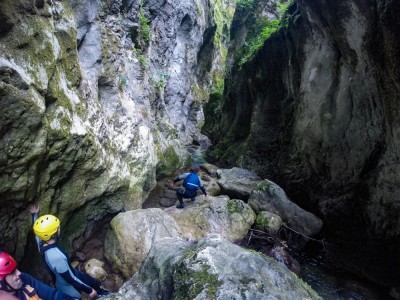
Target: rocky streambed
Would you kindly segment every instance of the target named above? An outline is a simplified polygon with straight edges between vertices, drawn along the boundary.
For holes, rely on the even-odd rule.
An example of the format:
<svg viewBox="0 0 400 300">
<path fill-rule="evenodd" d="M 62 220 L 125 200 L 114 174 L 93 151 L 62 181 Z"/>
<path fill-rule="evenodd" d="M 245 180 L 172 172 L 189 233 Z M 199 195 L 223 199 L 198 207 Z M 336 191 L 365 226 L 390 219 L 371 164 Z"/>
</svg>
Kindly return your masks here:
<svg viewBox="0 0 400 300">
<path fill-rule="evenodd" d="M 152 293 L 163 294 L 172 298 L 178 292 L 187 289 L 193 297 L 204 289 L 205 295 L 199 299 L 208 299 L 207 293 L 224 294 L 224 280 L 217 286 L 210 286 L 209 280 L 226 276 L 226 270 L 218 270 L 223 273 L 208 272 L 214 263 L 211 256 L 204 263 L 208 271 L 201 275 L 191 270 L 198 267 L 199 254 L 202 258 L 204 249 L 229 248 L 241 245 L 238 255 L 243 262 L 231 261 L 230 265 L 239 264 L 250 265 L 255 263 L 242 258 L 247 254 L 246 248 L 260 250 L 259 242 L 256 238 L 250 239 L 247 233 L 256 226 L 256 212 L 268 208 L 262 206 L 260 187 L 260 183 L 264 182 L 261 190 L 268 188 L 268 194 L 279 195 L 281 203 L 287 201 L 282 190 L 269 181 L 265 182 L 249 171 L 237 168 L 220 170 L 211 164 L 202 164 L 201 177 L 210 197 L 198 196 L 195 201 L 185 200 L 185 209 L 179 210 L 175 208 L 177 201 L 175 193 L 177 188 L 171 185 L 173 178 L 186 170 L 178 170 L 168 176 L 161 178 L 143 205 L 143 209 L 122 213 L 87 242 L 81 251 L 85 257 L 86 265 L 89 258 L 95 258 L 101 261 L 109 261 L 103 267 L 108 276 L 104 283 L 104 287 L 116 293 L 111 299 L 152 299 Z M 285 265 L 262 255 L 269 262 L 264 267 L 276 270 L 276 263 L 285 270 L 284 279 L 291 274 L 295 281 L 299 279 L 299 293 L 306 292 L 308 298 L 319 298 L 308 286 L 309 285 L 325 299 L 385 299 L 388 295 L 387 291 L 378 288 L 353 276 L 331 262 L 327 263 L 324 249 L 316 247 L 311 250 L 301 251 L 289 246 L 285 251 L 300 263 L 302 269 L 297 278 Z M 301 224 L 285 219 L 285 223 L 299 230 L 304 230 L 310 235 L 317 233 L 320 225 L 318 219 L 303 213 L 306 219 Z M 256 281 L 261 279 L 249 278 L 245 273 L 250 271 L 242 269 L 243 275 L 237 274 L 237 281 L 234 290 L 245 292 L 241 289 L 251 288 L 242 280 Z M 290 209 L 281 207 L 284 212 L 290 211 L 300 215 L 301 209 L 288 202 Z M 266 248 L 261 250 L 266 255 L 273 246 L 273 241 L 269 240 Z M 150 287 L 156 283 L 161 290 L 155 291 Z M 281 280 L 280 271 L 272 277 Z M 258 186 L 258 197 L 252 190 Z M 174 272 L 166 270 L 164 263 Z M 263 294 L 262 290 L 256 290 L 256 294 Z M 275 214 L 280 210 L 275 204 Z M 194 283 L 198 284 L 195 289 L 191 288 Z M 272 237 L 273 233 L 269 232 L 267 236 Z M 186 263 L 184 270 L 179 269 Z M 81 262 L 81 267 L 85 267 L 85 263 Z M 288 217 L 281 213 L 284 219 Z M 234 273 L 239 270 L 229 270 Z M 143 290 L 137 290 L 141 286 Z"/>
</svg>

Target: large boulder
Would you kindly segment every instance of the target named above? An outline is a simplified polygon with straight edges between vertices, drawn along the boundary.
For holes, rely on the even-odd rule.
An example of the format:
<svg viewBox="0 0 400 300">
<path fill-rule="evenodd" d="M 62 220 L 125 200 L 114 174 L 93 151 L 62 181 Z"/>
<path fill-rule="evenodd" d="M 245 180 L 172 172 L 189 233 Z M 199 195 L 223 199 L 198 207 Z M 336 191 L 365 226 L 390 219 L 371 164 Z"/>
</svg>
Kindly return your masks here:
<svg viewBox="0 0 400 300">
<path fill-rule="evenodd" d="M 249 205 L 238 199 L 230 199 L 226 196 L 213 197 L 209 196 L 208 197 L 200 196 L 193 202 L 188 200 L 183 210 L 172 208 L 165 209 L 165 212 L 172 217 L 173 217 L 181 229 L 181 236 L 193 241 L 197 241 L 211 233 L 216 233 L 226 238 L 231 241 L 238 241 L 244 237 L 255 221 L 255 214 Z"/>
<path fill-rule="evenodd" d="M 268 180 L 262 180 L 252 192 L 248 201 L 249 204 L 255 212 L 268 211 L 280 216 L 283 221 L 292 229 L 306 236 L 312 236 L 316 234 L 321 230 L 323 223 L 320 219 L 311 213 L 306 211 L 291 201 L 287 196 L 283 189 L 273 182 Z"/>
<path fill-rule="evenodd" d="M 114 268 L 116 270 L 122 273 L 125 278 L 131 277 L 139 268 L 154 243 L 161 238 L 166 237 L 180 237 L 180 229 L 174 219 L 167 215 L 161 209 L 155 208 L 142 210 L 140 209 L 118 214 L 111 222 L 111 228 L 107 234 L 105 242 L 105 256 Z"/>
<path fill-rule="evenodd" d="M 127 278 L 133 275 L 139 268 L 153 244 L 163 237 L 182 237 L 192 241 L 197 241 L 211 233 L 217 233 L 231 241 L 237 241 L 244 237 L 255 221 L 255 214 L 249 205 L 240 200 L 232 200 L 227 197 L 207 197 L 202 196 L 193 202 L 189 200 L 189 204 L 182 211 L 174 207 L 163 210 L 156 208 L 134 210 L 118 214 L 111 222 L 111 228 L 107 234 L 105 242 L 105 256 L 115 270 Z"/>
<path fill-rule="evenodd" d="M 245 169 L 235 167 L 231 169 L 220 169 L 216 172 L 219 178 L 218 183 L 221 186 L 222 194 L 227 195 L 232 198 L 235 198 L 247 201 L 253 188 L 261 181 L 261 178 L 259 177 L 253 172 Z"/>
<path fill-rule="evenodd" d="M 132 279 L 124 284 L 118 292 L 103 298 L 111 300 L 122 299 L 217 299 L 321 299 L 311 288 L 281 264 L 259 253 L 246 250 L 217 235 L 211 235 L 196 244 L 192 244 L 177 238 L 164 238 L 155 243 L 140 270 Z"/>
</svg>

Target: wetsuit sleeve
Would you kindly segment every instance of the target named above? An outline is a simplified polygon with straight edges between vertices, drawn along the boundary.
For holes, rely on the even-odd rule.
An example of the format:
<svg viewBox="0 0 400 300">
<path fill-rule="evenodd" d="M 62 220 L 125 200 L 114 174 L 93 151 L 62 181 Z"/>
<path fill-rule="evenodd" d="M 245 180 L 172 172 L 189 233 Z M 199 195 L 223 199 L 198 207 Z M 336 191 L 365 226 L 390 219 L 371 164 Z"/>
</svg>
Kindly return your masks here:
<svg viewBox="0 0 400 300">
<path fill-rule="evenodd" d="M 41 299 L 52 300 L 59 300 L 64 299 L 62 293 L 55 289 L 41 282 L 28 274 L 24 273 L 21 273 L 21 280 L 25 283 L 23 284 L 28 285 L 32 287 L 36 292 Z"/>
<path fill-rule="evenodd" d="M 185 179 L 190 173 L 186 173 L 182 174 L 175 178 L 173 182 L 174 182 L 174 183 Z"/>
<path fill-rule="evenodd" d="M 41 252 L 41 241 L 35 234 L 35 241 L 36 241 L 39 252 L 40 254 Z M 33 215 L 32 213 L 32 225 L 34 225 L 34 224 L 38 218 L 38 213 L 34 213 Z"/>
<path fill-rule="evenodd" d="M 55 259 L 54 260 L 54 269 L 60 276 L 74 287 L 74 288 L 80 292 L 84 291 L 86 293 L 90 294 L 93 288 L 89 286 L 84 283 L 78 278 L 76 277 L 74 272 L 70 267 L 68 263 L 64 258 L 60 256 Z"/>
<path fill-rule="evenodd" d="M 200 177 L 198 177 L 199 179 L 199 186 L 204 195 L 207 196 L 207 193 L 202 182 Z"/>
<path fill-rule="evenodd" d="M 200 188 L 205 196 L 207 196 L 207 193 L 204 187 L 205 186 L 201 186 Z"/>
</svg>

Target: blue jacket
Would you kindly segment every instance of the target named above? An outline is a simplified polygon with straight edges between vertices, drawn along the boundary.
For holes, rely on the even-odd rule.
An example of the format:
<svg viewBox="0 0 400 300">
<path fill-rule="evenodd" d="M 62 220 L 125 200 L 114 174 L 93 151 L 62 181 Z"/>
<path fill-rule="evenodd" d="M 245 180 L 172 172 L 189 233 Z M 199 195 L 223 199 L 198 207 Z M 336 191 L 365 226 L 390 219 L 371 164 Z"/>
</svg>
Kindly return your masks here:
<svg viewBox="0 0 400 300">
<path fill-rule="evenodd" d="M 179 181 L 184 180 L 190 175 L 196 175 L 191 177 L 193 180 L 194 181 L 189 184 L 193 186 L 191 187 L 186 187 L 184 183 L 184 187 L 187 189 L 194 190 L 198 190 L 196 189 L 200 188 L 204 195 L 207 195 L 206 191 L 202 182 L 199 176 L 194 172 L 189 172 L 180 175 L 174 179 L 174 183 Z"/>
<path fill-rule="evenodd" d="M 28 274 L 21 272 L 21 279 L 24 284 L 22 288 L 18 292 L 17 297 L 21 300 L 26 300 L 24 292 L 30 295 L 30 292 L 26 289 L 30 287 L 34 289 L 31 293 L 32 296 L 35 292 L 42 300 L 70 300 L 74 299 L 53 288 L 52 288 L 36 279 Z"/>
</svg>

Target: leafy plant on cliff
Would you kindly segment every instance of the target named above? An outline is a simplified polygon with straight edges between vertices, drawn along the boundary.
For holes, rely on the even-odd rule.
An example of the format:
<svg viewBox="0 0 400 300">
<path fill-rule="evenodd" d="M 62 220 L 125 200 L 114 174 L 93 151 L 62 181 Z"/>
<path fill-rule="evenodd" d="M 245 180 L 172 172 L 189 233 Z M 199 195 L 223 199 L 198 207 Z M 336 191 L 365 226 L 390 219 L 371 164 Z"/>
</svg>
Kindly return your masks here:
<svg viewBox="0 0 400 300">
<path fill-rule="evenodd" d="M 241 67 L 254 56 L 264 43 L 271 35 L 273 33 L 279 29 L 280 21 L 278 20 L 272 20 L 265 19 L 258 21 L 256 25 L 258 29 L 254 30 L 254 31 L 250 41 L 246 43 L 243 49 L 243 53 L 239 61 L 239 66 Z M 258 32 L 258 34 L 255 33 Z"/>
<path fill-rule="evenodd" d="M 141 70 L 144 71 L 145 71 L 145 70 L 147 66 L 147 60 L 145 55 L 144 55 L 140 49 L 135 49 L 136 51 L 137 58 L 140 64 Z"/>
<path fill-rule="evenodd" d="M 162 71 L 158 73 L 158 79 L 156 80 L 154 80 L 154 85 L 156 89 L 160 90 L 164 89 L 165 86 L 168 80 L 169 76 L 166 72 Z"/>
<path fill-rule="evenodd" d="M 240 69 L 246 62 L 251 60 L 258 51 L 264 44 L 267 39 L 275 32 L 282 28 L 287 28 L 289 22 L 290 16 L 287 12 L 289 7 L 294 1 L 290 0 L 282 2 L 277 2 L 276 6 L 279 18 L 270 20 L 266 17 L 256 19 L 255 14 L 257 7 L 258 1 L 254 0 L 239 0 L 237 8 L 239 16 L 245 16 L 254 19 L 253 25 L 251 26 L 244 45 L 240 48 L 236 57 L 236 61 Z"/>
<path fill-rule="evenodd" d="M 123 89 L 126 85 L 127 81 L 127 77 L 126 76 L 122 74 L 122 75 L 119 76 L 119 80 L 118 84 L 119 90 L 123 90 Z"/>
<path fill-rule="evenodd" d="M 143 53 L 148 46 L 151 38 L 151 33 L 150 22 L 148 18 L 147 18 L 143 9 L 142 8 L 139 10 L 138 19 L 138 26 L 133 26 L 130 30 L 130 37 L 133 42 L 135 45 L 135 49 L 141 50 Z"/>
<path fill-rule="evenodd" d="M 139 15 L 139 26 L 140 24 L 139 31 L 140 35 L 142 39 L 146 45 L 150 42 L 150 30 L 149 21 L 145 15 L 143 9 L 141 9 Z"/>
</svg>

